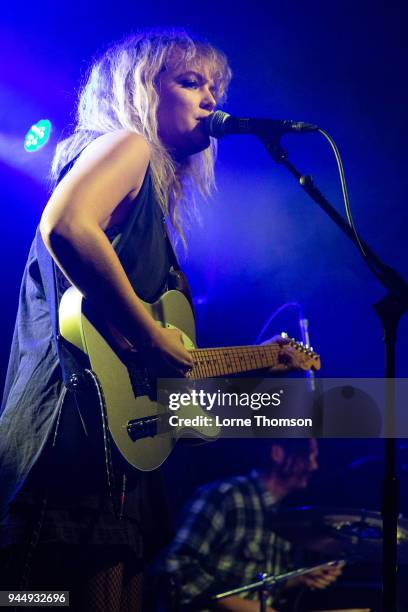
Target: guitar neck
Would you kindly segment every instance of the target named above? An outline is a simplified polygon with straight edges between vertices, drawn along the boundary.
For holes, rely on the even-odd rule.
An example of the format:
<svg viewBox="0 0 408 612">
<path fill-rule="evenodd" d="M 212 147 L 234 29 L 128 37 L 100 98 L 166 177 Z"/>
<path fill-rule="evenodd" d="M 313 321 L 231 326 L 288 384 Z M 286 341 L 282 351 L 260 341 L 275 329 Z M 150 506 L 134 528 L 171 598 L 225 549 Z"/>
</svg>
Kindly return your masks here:
<svg viewBox="0 0 408 612">
<path fill-rule="evenodd" d="M 191 351 L 194 365 L 188 377 L 191 379 L 203 379 L 247 372 L 267 368 L 273 368 L 279 364 L 279 355 L 281 351 L 281 347 L 276 343 L 257 346 L 244 346 L 217 348 L 197 349 Z"/>
</svg>

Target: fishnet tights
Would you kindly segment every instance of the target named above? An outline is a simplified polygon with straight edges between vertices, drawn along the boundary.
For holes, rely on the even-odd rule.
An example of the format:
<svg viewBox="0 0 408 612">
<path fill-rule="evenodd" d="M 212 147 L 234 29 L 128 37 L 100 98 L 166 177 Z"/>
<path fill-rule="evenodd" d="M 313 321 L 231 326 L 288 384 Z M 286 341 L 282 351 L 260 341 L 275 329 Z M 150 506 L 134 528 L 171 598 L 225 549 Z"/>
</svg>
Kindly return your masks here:
<svg viewBox="0 0 408 612">
<path fill-rule="evenodd" d="M 125 564 L 121 562 L 112 567 L 102 570 L 88 580 L 87 585 L 84 585 L 84 595 L 87 600 L 85 604 L 87 610 L 94 612 L 142 612 L 142 574 L 138 574 L 130 576 L 126 576 L 126 571 Z"/>
<path fill-rule="evenodd" d="M 28 581 L 26 588 L 30 590 L 64 590 L 70 592 L 70 610 L 77 612 L 142 612 L 142 598 L 143 576 L 141 572 L 140 561 L 129 555 L 123 554 L 123 560 L 118 560 L 118 554 L 108 554 L 112 551 L 101 549 L 96 551 L 85 548 L 53 546 L 49 547 L 39 546 L 34 557 Z"/>
</svg>

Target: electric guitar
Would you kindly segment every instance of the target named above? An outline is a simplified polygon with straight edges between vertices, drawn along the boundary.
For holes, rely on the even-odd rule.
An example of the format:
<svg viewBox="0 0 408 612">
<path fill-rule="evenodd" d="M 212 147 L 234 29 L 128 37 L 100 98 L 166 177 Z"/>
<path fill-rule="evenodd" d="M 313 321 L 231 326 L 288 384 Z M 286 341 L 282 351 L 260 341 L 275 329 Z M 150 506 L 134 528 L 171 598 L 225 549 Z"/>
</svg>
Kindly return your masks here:
<svg viewBox="0 0 408 612">
<path fill-rule="evenodd" d="M 100 320 L 77 289 L 71 286 L 62 296 L 59 312 L 60 333 L 65 340 L 82 352 L 97 383 L 100 396 L 103 400 L 110 434 L 119 451 L 128 463 L 141 471 L 150 471 L 160 466 L 171 452 L 177 439 L 183 434 L 183 427 L 168 427 L 168 407 L 156 402 L 154 384 L 143 360 L 143 355 L 134 350 L 124 350 L 123 346 L 130 346 L 126 339 L 118 340 L 118 332 L 112 333 L 112 327 Z M 143 304 L 160 326 L 171 328 L 177 328 L 182 332 L 184 345 L 191 351 L 193 366 L 187 374 L 190 381 L 237 374 L 267 368 L 279 371 L 290 369 L 320 370 L 320 357 L 310 349 L 290 339 L 284 349 L 291 354 L 290 365 L 282 361 L 282 348 L 277 342 L 256 346 L 241 346 L 203 349 L 194 347 L 196 342 L 194 317 L 189 302 L 181 292 L 172 289 L 166 293 L 154 304 Z M 185 418 L 208 414 L 197 405 L 181 406 L 177 413 L 180 422 Z M 220 431 L 219 426 L 193 427 L 193 433 L 204 439 L 216 438 Z"/>
</svg>

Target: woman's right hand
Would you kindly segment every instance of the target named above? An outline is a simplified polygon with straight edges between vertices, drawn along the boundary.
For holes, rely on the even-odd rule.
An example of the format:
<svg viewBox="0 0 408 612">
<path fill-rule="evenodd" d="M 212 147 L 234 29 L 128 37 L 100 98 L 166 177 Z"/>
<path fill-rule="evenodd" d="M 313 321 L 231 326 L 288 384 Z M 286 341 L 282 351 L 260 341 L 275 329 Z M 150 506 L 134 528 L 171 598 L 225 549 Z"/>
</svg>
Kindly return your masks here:
<svg viewBox="0 0 408 612">
<path fill-rule="evenodd" d="M 177 374 L 177 376 L 185 376 L 186 372 L 193 366 L 193 361 L 190 353 L 185 347 L 182 338 L 182 333 L 179 329 L 157 327 L 154 335 L 151 341 L 151 350 L 149 351 L 148 360 L 152 360 L 151 366 L 156 372 L 158 376 L 171 376 Z"/>
</svg>

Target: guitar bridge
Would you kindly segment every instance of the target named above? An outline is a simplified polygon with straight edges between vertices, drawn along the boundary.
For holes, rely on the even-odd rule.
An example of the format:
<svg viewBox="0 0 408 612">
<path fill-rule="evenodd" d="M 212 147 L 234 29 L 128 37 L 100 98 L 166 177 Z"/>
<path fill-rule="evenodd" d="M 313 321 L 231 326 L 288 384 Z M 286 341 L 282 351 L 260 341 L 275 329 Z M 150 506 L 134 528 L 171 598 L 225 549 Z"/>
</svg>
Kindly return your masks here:
<svg viewBox="0 0 408 612">
<path fill-rule="evenodd" d="M 128 421 L 127 428 L 128 434 L 132 441 L 136 441 L 148 437 L 153 437 L 157 435 L 158 431 L 158 425 L 160 418 L 159 416 L 153 416 L 149 417 L 145 417 Z"/>
</svg>

